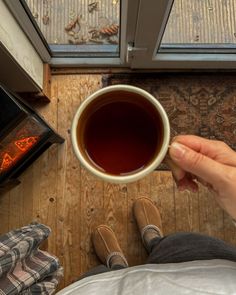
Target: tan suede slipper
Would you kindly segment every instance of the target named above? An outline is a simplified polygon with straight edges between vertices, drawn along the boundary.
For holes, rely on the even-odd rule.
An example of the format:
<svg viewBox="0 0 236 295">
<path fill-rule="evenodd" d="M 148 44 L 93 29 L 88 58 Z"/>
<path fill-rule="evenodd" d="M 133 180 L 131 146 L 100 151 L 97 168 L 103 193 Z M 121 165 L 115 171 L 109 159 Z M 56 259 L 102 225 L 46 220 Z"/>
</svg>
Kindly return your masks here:
<svg viewBox="0 0 236 295">
<path fill-rule="evenodd" d="M 112 266 L 111 260 L 116 256 L 116 257 L 120 257 L 125 267 L 128 267 L 128 263 L 120 247 L 117 239 L 112 229 L 105 225 L 99 225 L 94 231 L 92 235 L 92 240 L 96 254 L 104 265 L 107 265 L 108 268 L 111 268 Z"/>
<path fill-rule="evenodd" d="M 148 249 L 149 249 L 148 245 L 151 239 L 155 237 L 162 237 L 163 235 L 162 230 L 162 226 L 161 217 L 159 211 L 155 205 L 154 204 L 152 200 L 146 197 L 143 197 L 136 199 L 133 205 L 133 208 L 134 216 L 136 220 L 139 230 L 143 243 L 147 250 Z"/>
</svg>

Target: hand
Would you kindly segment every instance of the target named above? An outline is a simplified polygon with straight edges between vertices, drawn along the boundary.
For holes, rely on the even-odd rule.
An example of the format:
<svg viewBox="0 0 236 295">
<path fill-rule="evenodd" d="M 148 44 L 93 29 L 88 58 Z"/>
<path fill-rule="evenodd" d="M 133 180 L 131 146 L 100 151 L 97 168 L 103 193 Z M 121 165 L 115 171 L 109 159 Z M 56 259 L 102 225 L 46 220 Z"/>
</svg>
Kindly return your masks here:
<svg viewBox="0 0 236 295">
<path fill-rule="evenodd" d="M 200 137 L 189 135 L 182 135 L 174 138 L 169 150 L 169 157 L 167 160 L 179 190 L 183 190 L 187 189 L 194 192 L 198 190 L 198 182 L 199 182 L 208 187 L 212 191 L 213 191 L 219 204 L 230 214 L 232 218 L 236 219 L 236 153 L 228 146 L 223 142 L 205 139 Z"/>
</svg>

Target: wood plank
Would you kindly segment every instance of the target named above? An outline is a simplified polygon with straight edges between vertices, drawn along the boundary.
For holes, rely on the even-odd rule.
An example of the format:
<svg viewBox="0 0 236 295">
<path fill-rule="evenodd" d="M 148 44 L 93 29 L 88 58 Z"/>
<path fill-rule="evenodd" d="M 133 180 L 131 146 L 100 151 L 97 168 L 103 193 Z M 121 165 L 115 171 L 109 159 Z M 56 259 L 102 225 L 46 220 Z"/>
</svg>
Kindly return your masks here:
<svg viewBox="0 0 236 295">
<path fill-rule="evenodd" d="M 165 236 L 176 231 L 175 202 L 174 193 L 174 185 L 172 177 L 171 172 L 167 171 L 157 171 L 152 173 L 151 188 L 151 196 L 154 202 L 158 208 L 160 212 L 162 218 L 163 232 Z"/>
<path fill-rule="evenodd" d="M 175 205 L 176 227 L 176 232 L 199 232 L 199 213 L 198 208 L 199 204 L 198 199 L 198 193 L 192 193 L 188 191 L 183 192 L 179 192 L 176 186 L 174 184 Z"/>
<path fill-rule="evenodd" d="M 42 223 L 50 227 L 52 231 L 44 249 L 55 255 L 56 255 L 56 218 L 57 214 L 56 210 L 57 196 L 57 182 L 58 166 L 57 159 L 58 155 L 57 151 L 58 147 L 57 144 L 53 145 L 40 156 L 40 158 L 29 168 L 33 168 L 32 174 L 33 176 L 33 207 L 32 211 L 33 213 L 32 220 Z M 49 104 L 37 102 L 34 103 L 40 115 L 44 117 L 47 122 L 56 130 L 58 124 L 57 119 L 57 85 L 54 83 L 51 88 L 51 100 Z"/>
<path fill-rule="evenodd" d="M 4 234 L 8 232 L 9 230 L 9 226 L 10 210 L 10 192 L 6 192 L 1 194 L 0 195 L 0 209 L 1 207 L 0 214 L 0 221 L 1 219 L 0 226 L 0 234 Z"/>
<path fill-rule="evenodd" d="M 199 222 L 200 232 L 210 236 L 213 236 L 222 239 L 224 239 L 224 230 L 223 211 L 216 202 L 214 198 L 207 188 L 206 188 L 201 185 L 199 187 L 199 218 L 200 218 Z"/>
<path fill-rule="evenodd" d="M 64 281 L 68 284 L 73 281 L 74 277 L 78 276 L 80 260 L 77 253 L 80 242 L 80 233 L 79 229 L 80 223 L 80 208 L 79 204 L 80 200 L 80 167 L 73 154 L 70 138 L 70 127 L 74 113 L 80 102 L 79 92 L 76 94 L 76 82 L 72 78 L 70 82 L 69 77 L 55 77 L 52 83 L 57 83 L 58 95 L 57 94 L 58 112 L 58 131 L 65 139 L 65 143 L 61 146 L 58 147 L 58 176 L 56 213 L 57 211 L 57 235 L 56 239 L 57 247 L 57 254 L 64 268 Z M 75 268 L 75 264 L 77 264 L 76 270 Z"/>
<path fill-rule="evenodd" d="M 138 197 L 145 196 L 151 198 L 152 198 L 151 193 L 151 184 L 152 174 L 150 174 L 145 177 L 141 179 L 137 182 L 138 192 L 137 198 Z M 139 254 L 140 257 L 139 262 L 140 260 L 139 264 L 143 264 L 146 261 L 147 257 L 147 253 L 141 241 L 140 253 Z"/>
<path fill-rule="evenodd" d="M 236 246 L 236 227 L 232 222 L 232 220 L 230 216 L 225 212 L 224 213 L 224 240 L 235 246 Z"/>
<path fill-rule="evenodd" d="M 143 256 L 146 255 L 141 239 L 136 222 L 133 215 L 133 202 L 134 202 L 136 198 L 140 197 L 138 187 L 138 182 L 134 182 L 132 183 L 127 184 L 127 207 L 128 205 L 127 212 L 128 216 L 127 229 L 127 240 L 128 248 L 126 254 L 127 259 L 130 266 L 141 264 L 143 263 Z"/>
<path fill-rule="evenodd" d="M 32 181 L 33 173 L 33 167 L 31 166 L 21 175 L 19 179 L 21 183 L 10 191 L 10 208 L 9 225 L 9 229 L 12 230 L 12 229 L 21 227 L 28 224 L 32 222 L 33 218 L 33 185 Z"/>
<path fill-rule="evenodd" d="M 91 235 L 96 226 L 100 225 L 105 223 L 104 204 L 104 183 L 89 172 L 83 168 L 81 170 L 81 187 L 80 191 L 81 195 L 81 214 L 80 218 L 81 224 L 81 241 L 80 246 L 81 254 L 81 275 L 96 265 L 100 264 L 100 263 L 95 254 L 92 244 L 91 239 Z M 81 100 L 83 100 L 95 91 L 101 88 L 101 75 L 80 75 L 81 96 Z"/>
<path fill-rule="evenodd" d="M 80 218 L 81 222 L 81 226 L 80 230 L 81 234 L 80 252 L 81 260 L 81 274 L 86 272 L 95 266 L 101 263 L 97 257 L 95 253 L 92 245 L 91 236 L 93 231 L 98 225 L 106 223 L 105 211 L 104 206 L 104 197 L 103 193 L 104 185 L 102 181 L 97 179 L 88 172 L 82 167 L 81 174 L 81 183 L 84 183 L 81 187 L 81 214 Z"/>
<path fill-rule="evenodd" d="M 104 183 L 104 203 L 105 223 L 112 228 L 115 233 L 121 247 L 125 255 L 127 254 L 127 226 L 128 220 L 127 209 L 128 211 L 127 204 L 127 190 L 126 185 L 121 185 L 108 183 Z"/>
<path fill-rule="evenodd" d="M 86 172 L 82 171 L 79 162 L 73 153 L 70 136 L 70 129 L 73 117 L 81 101 L 96 90 L 100 88 L 101 84 L 101 75 L 95 76 L 82 75 L 80 76 L 56 76 L 58 87 L 58 118 L 60 118 L 58 125 L 58 132 L 67 139 L 65 143 L 58 151 L 58 181 L 57 224 L 57 246 L 58 244 L 57 252 L 63 264 L 65 271 L 65 281 L 67 284 L 75 280 L 83 272 L 90 268 L 90 254 L 92 250 L 90 240 L 90 236 L 93 226 L 89 223 L 96 219 L 92 216 L 97 213 L 98 203 L 95 196 L 103 196 L 102 189 L 103 185 L 99 181 L 97 186 L 93 184 L 96 182 Z M 88 215 L 93 217 L 88 220 Z M 81 181 L 83 184 L 83 188 L 81 188 Z"/>
<path fill-rule="evenodd" d="M 19 205 L 22 204 L 23 204 L 23 199 L 22 182 L 21 184 L 14 188 L 10 191 L 10 203 L 9 212 L 11 212 L 10 216 L 9 217 L 9 230 L 20 227 L 22 211 L 22 206 Z"/>
<path fill-rule="evenodd" d="M 56 232 L 56 218 L 57 188 L 57 146 L 55 145 L 49 148 L 43 155 L 41 159 L 40 172 L 39 177 L 33 184 L 39 187 L 38 196 L 38 207 L 39 205 L 38 215 L 36 215 L 36 219 L 40 222 L 48 226 L 53 230 L 48 241 L 48 250 L 52 252 L 52 253 L 56 253 L 55 241 L 56 235 L 55 230 Z"/>
</svg>

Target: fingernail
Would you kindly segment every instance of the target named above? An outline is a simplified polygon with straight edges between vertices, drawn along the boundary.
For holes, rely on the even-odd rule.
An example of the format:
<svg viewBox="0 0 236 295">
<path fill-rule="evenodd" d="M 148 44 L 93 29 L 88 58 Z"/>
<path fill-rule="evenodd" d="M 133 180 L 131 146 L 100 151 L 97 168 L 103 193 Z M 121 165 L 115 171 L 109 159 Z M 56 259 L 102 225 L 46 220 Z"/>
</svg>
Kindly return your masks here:
<svg viewBox="0 0 236 295">
<path fill-rule="evenodd" d="M 176 158 L 174 159 L 179 159 L 183 158 L 184 155 L 186 151 L 185 147 L 183 145 L 176 142 L 173 142 L 171 145 L 170 149 L 170 153 L 171 157 Z"/>
</svg>

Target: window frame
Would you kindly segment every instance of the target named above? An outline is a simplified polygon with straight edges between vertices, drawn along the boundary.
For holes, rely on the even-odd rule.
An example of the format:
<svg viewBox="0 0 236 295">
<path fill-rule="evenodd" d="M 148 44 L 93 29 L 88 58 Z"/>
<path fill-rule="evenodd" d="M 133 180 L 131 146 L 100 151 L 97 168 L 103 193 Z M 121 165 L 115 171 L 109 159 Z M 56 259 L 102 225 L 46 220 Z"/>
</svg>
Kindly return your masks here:
<svg viewBox="0 0 236 295">
<path fill-rule="evenodd" d="M 117 54 L 117 46 L 111 45 L 101 45 L 100 47 L 95 45 L 81 45 L 78 52 L 74 49 L 79 46 L 67 45 L 71 47 L 72 51 L 67 53 L 65 57 L 65 45 L 57 46 L 57 50 L 54 54 L 50 48 L 35 21 L 29 14 L 30 12 L 26 3 L 22 0 L 18 1 L 12 0 L 4 0 L 8 7 L 31 42 L 44 63 L 48 63 L 54 67 L 109 67 L 107 66 L 114 67 L 127 67 L 126 56 L 128 39 L 134 39 L 134 32 L 137 16 L 134 14 L 138 12 L 138 1 L 132 0 L 120 0 L 121 11 L 120 14 L 120 35 L 119 54 Z"/>
<path fill-rule="evenodd" d="M 131 68 L 134 69 L 210 69 L 235 69 L 236 63 L 236 46 L 234 45 L 235 49 L 224 46 L 224 45 L 219 48 L 216 44 L 214 48 L 210 45 L 190 46 L 190 44 L 177 45 L 179 46 L 166 45 L 166 49 L 160 49 L 162 39 L 174 1 L 175 0 L 149 0 L 147 6 L 147 1 L 143 0 L 140 0 L 135 39 L 133 43 L 134 50 L 130 49 Z M 156 30 L 149 30 L 154 27 Z"/>
<path fill-rule="evenodd" d="M 50 61 L 51 57 L 50 50 L 47 44 L 43 39 L 42 36 L 33 24 L 28 16 L 28 15 L 25 9 L 22 5 L 21 1 L 9 0 L 4 0 L 5 3 L 13 15 L 24 32 L 34 47 L 34 48 L 41 58 L 43 62 L 47 63 Z"/>
</svg>

